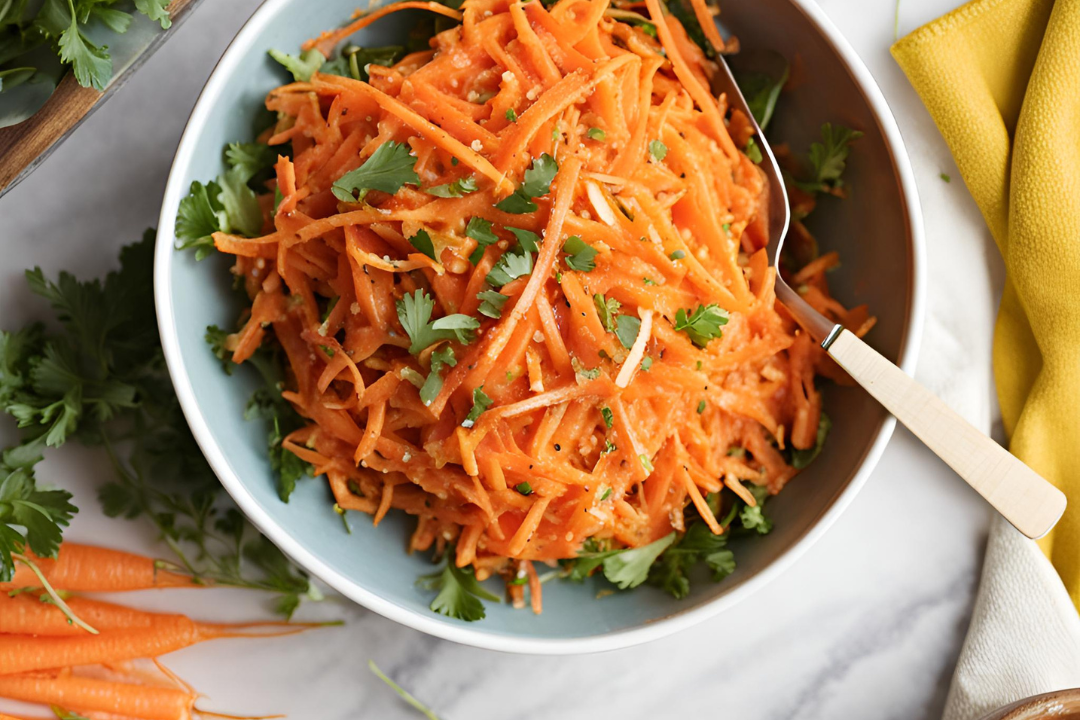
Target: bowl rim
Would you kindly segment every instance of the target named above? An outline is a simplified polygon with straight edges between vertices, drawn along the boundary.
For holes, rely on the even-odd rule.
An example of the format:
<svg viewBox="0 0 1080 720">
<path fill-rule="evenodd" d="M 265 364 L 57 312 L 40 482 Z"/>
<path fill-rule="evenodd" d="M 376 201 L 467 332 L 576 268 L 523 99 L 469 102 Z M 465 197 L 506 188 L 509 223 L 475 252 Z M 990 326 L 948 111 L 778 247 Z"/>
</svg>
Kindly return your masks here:
<svg viewBox="0 0 1080 720">
<path fill-rule="evenodd" d="M 452 624 L 385 599 L 332 568 L 303 546 L 261 509 L 256 501 L 230 466 L 203 416 L 182 357 L 174 312 L 172 280 L 175 213 L 188 185 L 177 168 L 188 166 L 194 153 L 194 139 L 205 124 L 224 81 L 237 69 L 242 53 L 255 43 L 269 22 L 293 0 L 266 0 L 248 19 L 230 43 L 205 84 L 188 119 L 169 172 L 158 225 L 153 277 L 157 317 L 166 363 L 186 419 L 199 446 L 223 486 L 255 526 L 291 558 L 329 586 L 360 605 L 398 623 L 439 638 L 474 647 L 517 654 L 564 655 L 610 651 L 649 642 L 684 630 L 741 602 L 794 564 L 835 522 L 865 484 L 892 434 L 897 420 L 887 415 L 849 482 L 817 522 L 766 567 L 724 595 L 693 608 L 681 610 L 641 626 L 580 638 L 531 638 L 494 633 L 469 626 Z M 814 0 L 786 0 L 798 10 L 832 47 L 869 105 L 890 154 L 906 212 L 909 240 L 909 289 L 911 294 L 898 363 L 909 375 L 914 373 L 922 337 L 925 297 L 925 248 L 920 202 L 911 164 L 899 129 L 884 96 L 859 56 Z"/>
</svg>

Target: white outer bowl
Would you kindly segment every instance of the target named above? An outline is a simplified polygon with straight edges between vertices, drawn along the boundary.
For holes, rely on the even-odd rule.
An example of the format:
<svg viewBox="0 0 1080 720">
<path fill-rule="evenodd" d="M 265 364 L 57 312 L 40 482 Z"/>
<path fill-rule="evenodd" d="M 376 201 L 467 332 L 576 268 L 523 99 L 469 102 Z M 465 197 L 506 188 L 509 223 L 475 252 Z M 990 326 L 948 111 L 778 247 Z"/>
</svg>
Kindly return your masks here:
<svg viewBox="0 0 1080 720">
<path fill-rule="evenodd" d="M 165 356 L 184 414 L 199 445 L 224 487 L 251 521 L 298 564 L 348 598 L 396 622 L 446 640 L 497 651 L 545 655 L 575 654 L 614 650 L 665 637 L 718 614 L 740 602 L 792 565 L 836 520 L 862 488 L 877 463 L 895 427 L 895 418 L 886 417 L 850 482 L 815 525 L 769 565 L 723 595 L 689 610 L 680 611 L 640 626 L 590 637 L 570 638 L 543 638 L 493 634 L 473 626 L 448 624 L 436 614 L 409 609 L 384 598 L 337 571 L 297 541 L 263 509 L 229 464 L 196 400 L 190 376 L 183 361 L 174 314 L 172 278 L 174 227 L 177 206 L 188 190 L 188 182 L 176 169 L 189 163 L 195 150 L 193 140 L 201 131 L 227 77 L 238 71 L 242 53 L 258 41 L 269 22 L 287 5 L 298 0 L 266 0 L 237 34 L 204 87 L 181 138 L 166 188 L 160 219 L 154 274 L 157 315 Z M 807 17 L 842 59 L 876 117 L 896 167 L 897 178 L 906 203 L 912 268 L 908 325 L 898 364 L 910 375 L 914 371 L 921 337 L 924 311 L 925 253 L 920 209 L 915 181 L 899 130 L 885 100 L 867 68 L 825 14 L 812 0 L 787 0 Z"/>
</svg>

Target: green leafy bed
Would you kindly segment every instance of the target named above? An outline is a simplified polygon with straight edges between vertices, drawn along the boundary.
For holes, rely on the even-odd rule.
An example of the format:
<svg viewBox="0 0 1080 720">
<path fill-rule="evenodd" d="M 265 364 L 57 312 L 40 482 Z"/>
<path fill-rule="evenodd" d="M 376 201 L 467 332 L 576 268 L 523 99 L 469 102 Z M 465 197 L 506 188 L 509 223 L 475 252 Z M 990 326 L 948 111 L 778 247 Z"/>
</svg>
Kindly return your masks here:
<svg viewBox="0 0 1080 720">
<path fill-rule="evenodd" d="M 290 615 L 303 596 L 317 594 L 306 578 L 249 525 L 221 491 L 187 429 L 166 372 L 157 333 L 150 282 L 153 235 L 149 230 L 142 241 L 122 250 L 119 269 L 102 281 L 81 282 L 65 272 L 51 281 L 38 269 L 26 273 L 32 290 L 51 305 L 58 330 L 50 333 L 40 323 L 0 335 L 0 405 L 22 428 L 22 441 L 2 454 L 0 490 L 0 582 L 12 577 L 14 558 L 29 549 L 39 556 L 55 556 L 63 530 L 76 510 L 67 491 L 39 488 L 33 470 L 46 453 L 70 440 L 103 448 L 113 466 L 114 479 L 100 489 L 99 498 L 108 516 L 146 519 L 155 525 L 181 568 L 208 582 L 265 589 L 279 594 L 278 609 Z M 682 599 L 689 594 L 693 567 L 700 566 L 717 582 L 736 570 L 728 536 L 768 534 L 772 527 L 764 511 L 767 490 L 751 486 L 755 505 L 711 493 L 707 507 L 727 532 L 715 536 L 693 506 L 687 508 L 684 528 L 643 547 L 621 550 L 591 539 L 575 559 L 565 560 L 542 577 L 582 581 L 594 574 L 622 591 L 648 583 Z M 259 200 L 278 154 L 288 154 L 290 148 L 249 142 L 230 144 L 224 151 L 225 170 L 211 182 L 194 182 L 180 204 L 175 228 L 178 247 L 192 250 L 200 260 L 214 252 L 213 232 L 257 236 L 263 220 Z M 266 422 L 268 448 L 281 499 L 287 502 L 298 482 L 312 469 L 282 446 L 282 438 L 303 422 L 282 396 L 280 349 L 270 340 L 248 361 L 262 381 L 245 409 L 244 418 Z M 333 184 L 333 192 L 342 202 L 361 203 L 369 190 L 391 193 L 420 182 L 407 147 L 391 141 Z M 431 320 L 435 301 L 421 289 L 397 302 L 398 317 L 416 355 L 446 337 L 468 344 L 481 323 L 475 316 L 451 315 Z M 443 557 L 443 568 L 418 583 L 435 593 L 431 610 L 466 621 L 484 618 L 484 600 L 497 601 L 471 574 Z M 803 164 L 797 185 L 803 193 L 838 193 L 850 144 L 859 133 L 827 125 Z M 296 80 L 308 79 L 315 70 L 365 79 L 368 64 L 393 64 L 407 47 L 344 47 L 336 58 L 270 52 Z M 531 272 L 539 238 L 525 229 L 506 227 L 517 239 L 493 267 L 479 296 L 481 315 L 497 319 L 507 298 L 498 288 Z M 520 186 L 497 206 L 509 214 L 535 211 L 534 199 L 547 194 L 558 167 L 554 157 L 543 155 L 534 159 Z M 728 317 L 721 308 L 712 305 L 679 311 L 675 326 L 701 348 L 720 335 Z M 740 77 L 757 119 L 764 125 L 771 117 L 787 73 L 780 77 Z M 408 377 L 428 404 L 439 394 L 444 373 L 458 362 L 450 346 L 432 352 L 429 375 L 413 371 Z M 606 329 L 629 349 L 637 336 L 641 321 L 621 314 L 618 302 L 598 294 L 594 299 Z M 566 240 L 561 257 L 568 268 L 589 273 L 597 251 L 578 236 Z M 489 221 L 474 217 L 465 231 L 481 252 L 498 240 Z M 227 373 L 234 371 L 224 329 L 209 327 L 205 337 Z M 815 447 L 791 453 L 790 461 L 800 469 L 820 453 L 830 422 L 823 416 Z M 450 198 L 476 191 L 475 181 L 466 180 L 423 190 L 433 195 Z M 481 387 L 476 389 L 466 425 L 473 423 L 492 403 Z M 409 239 L 417 251 L 435 257 L 432 239 L 424 231 Z M 438 26 L 432 21 L 413 32 L 409 44 L 425 43 Z M 656 140 L 648 147 L 653 162 L 662 162 L 668 148 Z M 587 380 L 599 370 L 574 367 Z M 521 483 L 516 490 L 530 495 L 529 483 Z"/>
</svg>

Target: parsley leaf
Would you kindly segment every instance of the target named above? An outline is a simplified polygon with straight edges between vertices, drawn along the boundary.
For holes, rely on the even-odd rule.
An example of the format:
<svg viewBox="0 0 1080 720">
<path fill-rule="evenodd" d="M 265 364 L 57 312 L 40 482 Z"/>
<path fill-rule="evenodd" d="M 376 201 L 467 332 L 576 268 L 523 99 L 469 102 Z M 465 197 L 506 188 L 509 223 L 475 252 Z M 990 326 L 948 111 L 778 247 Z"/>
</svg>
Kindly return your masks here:
<svg viewBox="0 0 1080 720">
<path fill-rule="evenodd" d="M 748 108 L 761 129 L 765 130 L 771 120 L 778 100 L 783 87 L 788 80 L 790 69 L 785 60 L 782 73 L 777 77 L 764 72 L 740 73 L 736 77 L 739 87 L 747 101 Z"/>
<path fill-rule="evenodd" d="M 533 267 L 533 255 L 523 248 L 518 252 L 508 251 L 501 256 L 486 277 L 486 282 L 495 287 L 502 287 L 517 278 L 531 274 Z"/>
<path fill-rule="evenodd" d="M 81 32 L 71 0 L 67 3 L 71 9 L 70 25 L 60 34 L 58 44 L 60 61 L 71 64 L 77 81 L 80 85 L 103 91 L 112 75 L 112 61 L 105 48 L 94 44 Z"/>
<path fill-rule="evenodd" d="M 591 127 L 586 133 L 589 138 L 596 141 L 601 142 L 606 139 L 606 133 L 603 129 L 595 127 Z"/>
<path fill-rule="evenodd" d="M 515 214 L 533 213 L 538 207 L 531 199 L 547 195 L 550 191 L 550 186 L 558 170 L 558 164 L 551 155 L 544 153 L 538 158 L 534 159 L 529 169 L 525 170 L 523 183 L 511 194 L 496 204 L 497 208 L 505 212 Z"/>
<path fill-rule="evenodd" d="M 821 413 L 818 426 L 815 445 L 813 447 L 803 450 L 793 449 L 791 453 L 791 463 L 793 467 L 800 470 L 805 468 L 820 454 L 832 425 L 830 418 L 825 413 Z"/>
<path fill-rule="evenodd" d="M 567 266 L 574 270 L 581 272 L 591 272 L 595 267 L 594 259 L 598 253 L 598 251 L 586 243 L 578 236 L 571 236 L 565 242 L 563 246 L 563 251 L 566 255 L 565 259 Z"/>
<path fill-rule="evenodd" d="M 666 156 L 668 152 L 667 146 L 659 140 L 654 140 L 649 143 L 648 148 L 651 159 L 657 163 L 661 162 Z"/>
<path fill-rule="evenodd" d="M 393 66 L 404 56 L 406 49 L 402 46 L 361 47 L 354 45 L 350 45 L 343 48 L 338 58 L 326 62 L 318 71 L 322 73 L 348 77 L 365 82 L 369 80 L 368 65 L 374 65 L 388 67 Z"/>
<path fill-rule="evenodd" d="M 501 318 L 502 309 L 509 297 L 491 289 L 487 289 L 477 294 L 477 297 L 482 301 L 478 309 L 479 313 L 486 316 L 495 319 Z"/>
<path fill-rule="evenodd" d="M 168 29 L 171 25 L 171 20 L 167 8 L 171 0 L 134 0 L 136 9 L 151 20 L 158 21 L 162 29 Z"/>
<path fill-rule="evenodd" d="M 298 56 L 285 53 L 275 49 L 268 50 L 269 55 L 291 73 L 296 82 L 308 82 L 313 74 L 321 68 L 327 58 L 318 50 L 313 48 L 302 53 Z"/>
<path fill-rule="evenodd" d="M 814 171 L 813 180 L 795 183 L 798 187 L 806 192 L 835 192 L 843 186 L 841 177 L 846 167 L 846 161 L 849 155 L 851 143 L 862 136 L 862 133 L 842 126 L 836 126 L 826 122 L 821 129 L 822 142 L 812 143 L 809 154 L 809 161 Z"/>
<path fill-rule="evenodd" d="M 734 554 L 726 547 L 728 535 L 714 535 L 706 523 L 697 518 L 688 524 L 686 532 L 673 544 L 668 548 L 650 570 L 648 578 L 649 583 L 671 593 L 677 600 L 687 596 L 690 590 L 689 573 L 690 569 L 703 560 L 713 572 L 712 577 L 713 581 L 719 581 L 731 574 L 735 568 Z"/>
<path fill-rule="evenodd" d="M 593 295 L 594 304 L 596 308 L 602 324 L 608 332 L 616 332 L 616 316 L 621 306 L 620 302 L 613 298 L 607 298 L 602 294 L 597 293 Z"/>
<path fill-rule="evenodd" d="M 697 309 L 688 315 L 686 310 L 680 309 L 676 313 L 675 331 L 685 331 L 694 344 L 701 348 L 706 347 L 709 341 L 722 335 L 721 327 L 727 324 L 729 318 L 727 312 L 714 303 L 707 305 L 699 305 Z"/>
<path fill-rule="evenodd" d="M 499 239 L 497 235 L 493 232 L 491 222 L 479 217 L 472 217 L 469 221 L 466 228 L 466 236 L 473 239 L 477 242 L 477 247 L 469 258 L 473 265 L 477 264 L 481 258 L 485 247 L 497 243 Z"/>
<path fill-rule="evenodd" d="M 603 406 L 605 407 L 601 407 L 601 414 L 606 428 L 610 429 L 613 427 L 614 421 L 613 411 L 609 407 Z"/>
<path fill-rule="evenodd" d="M 631 349 L 640 332 L 641 321 L 638 317 L 627 315 L 620 315 L 617 319 L 617 325 L 616 334 L 620 342 L 625 349 Z"/>
<path fill-rule="evenodd" d="M 431 369 L 419 392 L 420 397 L 425 406 L 430 405 L 438 395 L 443 386 L 443 380 L 442 373 L 445 368 L 456 366 L 457 362 L 453 349 L 449 346 L 445 346 L 433 352 L 431 356 Z"/>
<path fill-rule="evenodd" d="M 432 239 L 426 230 L 421 229 L 416 234 L 407 240 L 416 250 L 434 260 L 438 261 Z"/>
<path fill-rule="evenodd" d="M 419 578 L 416 585 L 428 590 L 437 590 L 438 593 L 430 605 L 430 609 L 437 613 L 470 622 L 485 618 L 485 609 L 481 599 L 500 603 L 500 598 L 484 589 L 476 579 L 471 567 L 457 568 L 453 560 L 453 553 L 448 551 L 446 565 L 442 570 Z"/>
<path fill-rule="evenodd" d="M 260 173 L 272 167 L 277 161 L 279 153 L 277 149 L 263 143 L 243 143 L 235 142 L 229 144 L 225 151 L 226 160 L 230 166 L 238 171 L 238 175 L 243 177 L 246 182 Z"/>
<path fill-rule="evenodd" d="M 464 345 L 472 341 L 472 331 L 478 329 L 481 323 L 475 318 L 461 314 L 448 315 L 430 322 L 431 315 L 434 309 L 434 301 L 424 290 L 418 289 L 412 294 L 407 293 L 395 303 L 399 320 L 412 342 L 409 348 L 411 354 L 416 355 L 431 345 L 441 340 L 456 339 Z"/>
<path fill-rule="evenodd" d="M 519 246 L 528 252 L 539 252 L 539 247 L 540 237 L 535 233 L 528 230 L 507 226 L 505 229 L 514 235 L 518 241 Z"/>
<path fill-rule="evenodd" d="M 482 385 L 474 389 L 472 394 L 473 400 L 473 405 L 465 420 L 461 423 L 463 427 L 470 428 L 474 426 L 480 415 L 488 409 L 492 404 L 493 400 L 483 392 Z"/>
<path fill-rule="evenodd" d="M 588 576 L 596 567 L 601 567 L 606 578 L 621 589 L 635 588 L 645 582 L 649 575 L 649 570 L 655 561 L 676 539 L 677 533 L 673 532 L 660 539 L 641 547 L 616 550 L 597 551 L 594 544 L 587 541 L 585 551 L 579 553 L 570 574 L 571 579 L 580 580 Z"/>
<path fill-rule="evenodd" d="M 456 198 L 476 191 L 478 187 L 475 177 L 467 176 L 453 181 L 450 183 L 427 188 L 425 192 L 431 195 L 444 198 Z"/>
<path fill-rule="evenodd" d="M 416 160 L 411 154 L 407 144 L 390 141 L 380 146 L 360 167 L 345 174 L 334 183 L 331 189 L 334 196 L 343 202 L 353 203 L 362 201 L 369 190 L 376 190 L 395 195 L 404 184 L 419 185 L 419 178 L 414 169 Z"/>
<path fill-rule="evenodd" d="M 754 507 L 745 504 L 738 517 L 744 529 L 755 530 L 760 534 L 768 534 L 772 528 L 772 523 L 764 513 L 764 505 L 769 496 L 768 488 L 761 486 L 750 484 L 748 488 L 758 504 Z"/>
</svg>

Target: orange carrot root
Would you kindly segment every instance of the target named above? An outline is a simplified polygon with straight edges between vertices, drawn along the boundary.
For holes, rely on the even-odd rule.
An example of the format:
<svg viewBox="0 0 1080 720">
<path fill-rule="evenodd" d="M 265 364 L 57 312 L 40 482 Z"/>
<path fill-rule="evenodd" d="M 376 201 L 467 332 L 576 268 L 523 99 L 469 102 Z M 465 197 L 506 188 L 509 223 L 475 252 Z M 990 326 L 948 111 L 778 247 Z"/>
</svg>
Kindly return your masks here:
<svg viewBox="0 0 1080 720">
<path fill-rule="evenodd" d="M 163 687 L 152 687 L 71 676 L 52 676 L 41 674 L 13 675 L 0 677 L 0 697 L 16 700 L 59 706 L 79 712 L 107 713 L 138 718 L 142 720 L 191 720 L 196 696 L 183 690 Z"/>
<path fill-rule="evenodd" d="M 160 569 L 157 562 L 152 558 L 115 550 L 73 543 L 62 543 L 57 559 L 39 558 L 27 554 L 39 568 L 52 586 L 58 590 L 92 592 L 111 592 L 170 587 L 202 587 L 189 576 Z M 0 589 L 40 586 L 39 580 L 28 567 L 18 567 L 11 583 L 0 584 Z"/>
</svg>

